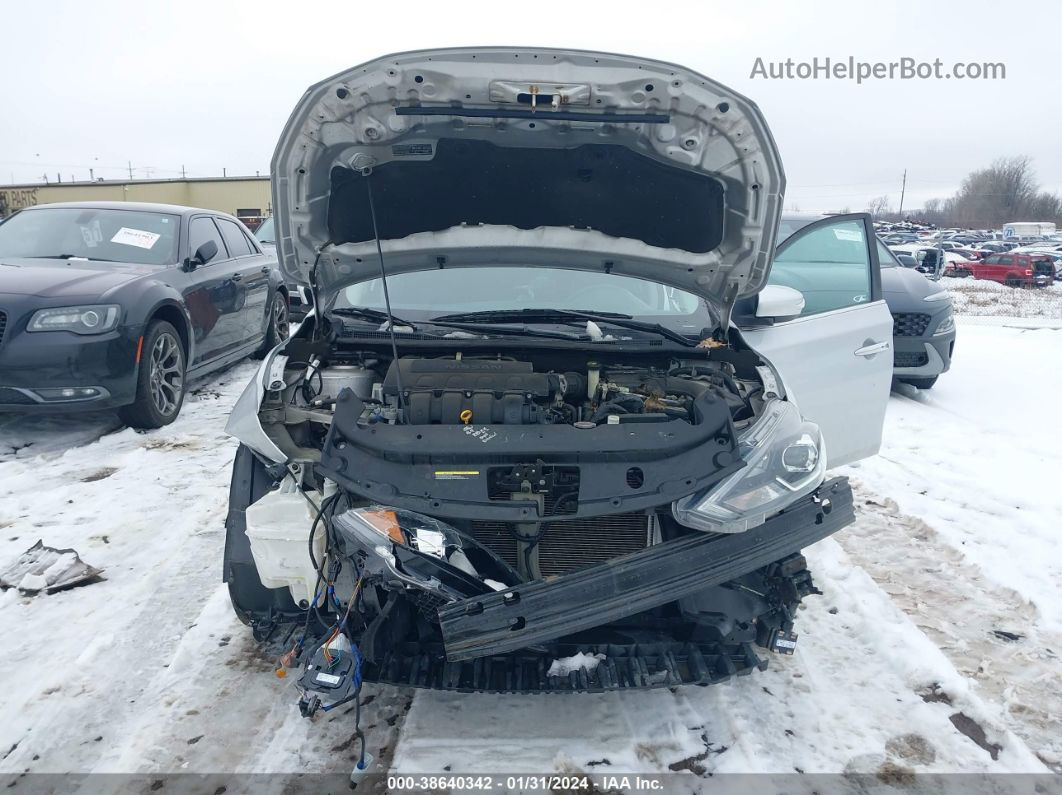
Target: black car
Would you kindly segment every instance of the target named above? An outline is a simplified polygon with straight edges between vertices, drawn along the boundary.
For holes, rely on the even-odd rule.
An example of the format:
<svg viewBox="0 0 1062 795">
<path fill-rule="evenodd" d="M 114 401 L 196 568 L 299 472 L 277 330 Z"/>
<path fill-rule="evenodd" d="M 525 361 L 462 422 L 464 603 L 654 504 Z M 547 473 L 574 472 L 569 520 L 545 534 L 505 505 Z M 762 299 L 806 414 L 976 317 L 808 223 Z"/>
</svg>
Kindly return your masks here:
<svg viewBox="0 0 1062 795">
<path fill-rule="evenodd" d="M 312 308 L 312 293 L 307 285 L 294 281 L 289 280 L 287 284 L 289 300 L 289 310 L 292 321 L 302 321 Z M 260 246 L 265 252 L 276 255 L 275 227 L 275 221 L 273 217 L 268 217 L 254 230 L 254 235 Z"/>
<path fill-rule="evenodd" d="M 266 254 L 239 220 L 218 212 L 171 205 L 121 202 L 89 202 L 44 205 L 25 209 L 0 224 L 0 411 L 59 412 L 115 408 L 130 426 L 153 429 L 172 422 L 179 412 L 188 380 L 252 354 L 263 353 L 288 336 L 287 291 L 274 256 Z"/>
</svg>

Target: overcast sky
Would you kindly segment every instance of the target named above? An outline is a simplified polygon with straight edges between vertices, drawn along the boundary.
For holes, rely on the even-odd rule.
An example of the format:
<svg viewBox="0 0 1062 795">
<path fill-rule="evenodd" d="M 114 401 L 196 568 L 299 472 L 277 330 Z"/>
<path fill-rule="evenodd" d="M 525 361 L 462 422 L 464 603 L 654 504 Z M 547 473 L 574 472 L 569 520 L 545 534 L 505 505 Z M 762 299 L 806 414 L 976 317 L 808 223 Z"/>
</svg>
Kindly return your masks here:
<svg viewBox="0 0 1062 795">
<path fill-rule="evenodd" d="M 788 181 L 786 208 L 805 210 L 863 209 L 871 198 L 887 193 L 896 207 L 904 168 L 908 173 L 906 208 L 955 191 L 963 176 L 1001 156 L 1030 155 L 1043 188 L 1062 192 L 1062 59 L 1058 45 L 1062 3 L 936 2 L 648 2 L 555 3 L 451 2 L 236 2 L 122 3 L 105 0 L 6 0 L 0 13 L 0 184 L 57 177 L 125 177 L 130 160 L 136 177 L 177 177 L 183 165 L 190 176 L 266 174 L 279 131 L 303 89 L 328 75 L 388 52 L 440 46 L 509 44 L 583 48 L 636 54 L 678 62 L 724 83 L 759 103 L 780 147 Z M 956 62 L 1003 62 L 1005 80 L 870 80 L 862 84 L 834 79 L 772 80 L 751 77 L 757 57 L 768 62 L 847 58 L 863 62 L 942 59 L 946 71 Z"/>
</svg>

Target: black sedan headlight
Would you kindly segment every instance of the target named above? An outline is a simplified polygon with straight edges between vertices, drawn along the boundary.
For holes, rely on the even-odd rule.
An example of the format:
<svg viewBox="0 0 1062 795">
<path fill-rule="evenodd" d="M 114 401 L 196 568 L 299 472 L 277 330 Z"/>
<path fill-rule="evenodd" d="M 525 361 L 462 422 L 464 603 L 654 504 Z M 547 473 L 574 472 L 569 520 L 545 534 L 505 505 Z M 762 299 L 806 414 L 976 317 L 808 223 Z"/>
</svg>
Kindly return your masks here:
<svg viewBox="0 0 1062 795">
<path fill-rule="evenodd" d="M 85 335 L 102 333 L 112 330 L 117 326 L 121 313 L 121 306 L 113 305 L 86 305 L 66 307 L 59 307 L 39 310 L 33 314 L 27 327 L 28 332 L 53 331 L 68 331 Z"/>
</svg>

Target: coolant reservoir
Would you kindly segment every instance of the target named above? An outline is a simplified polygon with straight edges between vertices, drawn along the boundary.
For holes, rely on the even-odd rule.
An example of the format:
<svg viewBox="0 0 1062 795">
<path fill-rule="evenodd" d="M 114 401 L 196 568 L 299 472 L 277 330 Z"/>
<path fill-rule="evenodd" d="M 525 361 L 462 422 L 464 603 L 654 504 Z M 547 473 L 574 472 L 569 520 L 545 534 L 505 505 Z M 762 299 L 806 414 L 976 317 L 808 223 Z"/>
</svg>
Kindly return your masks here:
<svg viewBox="0 0 1062 795">
<path fill-rule="evenodd" d="M 312 602 L 318 574 L 309 556 L 308 543 L 310 529 L 317 514 L 321 498 L 334 492 L 335 484 L 326 480 L 326 495 L 315 492 L 300 493 L 290 478 L 285 478 L 279 488 L 268 493 L 246 509 L 246 533 L 262 585 L 268 588 L 288 587 L 296 604 L 304 607 Z M 323 521 L 318 524 L 313 541 L 314 557 L 322 565 L 325 553 L 325 531 Z"/>
</svg>

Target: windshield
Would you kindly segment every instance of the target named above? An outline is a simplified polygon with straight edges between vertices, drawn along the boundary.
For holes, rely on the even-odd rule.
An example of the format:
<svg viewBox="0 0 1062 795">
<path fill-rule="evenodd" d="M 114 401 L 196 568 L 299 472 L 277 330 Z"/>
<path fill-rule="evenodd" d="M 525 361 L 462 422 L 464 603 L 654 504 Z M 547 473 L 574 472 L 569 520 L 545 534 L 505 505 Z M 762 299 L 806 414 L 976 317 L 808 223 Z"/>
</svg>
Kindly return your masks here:
<svg viewBox="0 0 1062 795">
<path fill-rule="evenodd" d="M 273 217 L 269 217 L 264 220 L 254 232 L 254 236 L 259 242 L 269 244 L 275 244 L 275 226 Z"/>
<path fill-rule="evenodd" d="M 83 208 L 40 208 L 19 212 L 0 225 L 0 256 L 37 258 L 60 257 L 79 257 L 93 260 L 155 265 L 173 265 L 177 263 L 179 216 L 159 213 L 113 209 Z"/>
<path fill-rule="evenodd" d="M 482 268 L 455 268 L 389 276 L 387 280 L 392 310 L 397 317 L 429 318 L 451 313 L 491 310 L 554 309 L 620 313 L 637 318 L 649 318 L 677 329 L 702 329 L 709 315 L 702 301 L 692 294 L 653 282 L 619 275 L 541 267 L 486 267 Z M 384 311 L 385 305 L 380 279 L 349 286 L 339 293 L 335 306 L 367 308 Z"/>
</svg>

